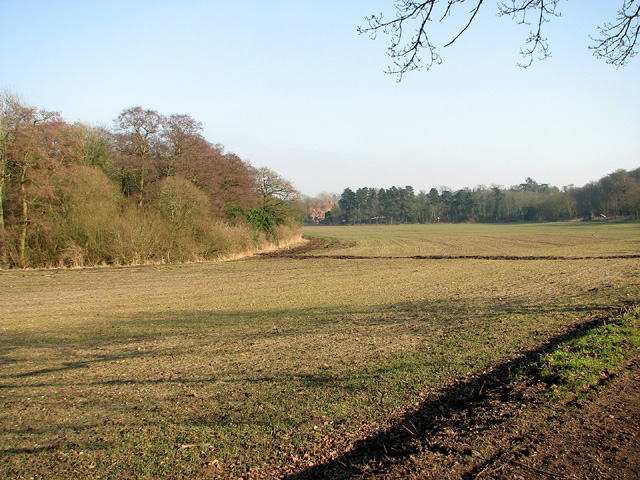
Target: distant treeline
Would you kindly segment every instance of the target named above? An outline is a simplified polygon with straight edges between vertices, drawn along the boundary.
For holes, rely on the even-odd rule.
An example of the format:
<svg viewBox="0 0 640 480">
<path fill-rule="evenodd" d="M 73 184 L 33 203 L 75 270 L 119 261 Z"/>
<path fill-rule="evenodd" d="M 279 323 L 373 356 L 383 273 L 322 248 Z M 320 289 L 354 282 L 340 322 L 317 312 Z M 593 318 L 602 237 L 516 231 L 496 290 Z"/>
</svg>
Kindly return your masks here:
<svg viewBox="0 0 640 480">
<path fill-rule="evenodd" d="M 136 107 L 123 110 L 111 128 L 67 123 L 59 114 L 27 106 L 15 95 L 3 91 L 0 95 L 0 267 L 33 267 L 197 261 L 250 250 L 262 243 L 277 242 L 298 234 L 302 211 L 297 199 L 298 193 L 291 184 L 269 169 L 256 169 L 233 153 L 226 153 L 221 145 L 209 143 L 202 135 L 202 125 L 187 115 L 162 115 L 155 111 Z"/>
<path fill-rule="evenodd" d="M 370 188 L 365 187 L 354 190 L 346 188 L 337 200 L 337 204 L 325 217 L 324 223 L 386 223 L 473 222 L 562 221 L 575 219 L 618 218 L 638 219 L 640 215 L 640 168 L 630 171 L 618 170 L 597 181 L 592 182 L 582 187 L 565 187 L 561 190 L 546 184 L 540 184 L 529 177 L 525 183 L 505 189 L 497 186 L 452 191 L 445 188 L 416 193 L 412 187 Z"/>
</svg>

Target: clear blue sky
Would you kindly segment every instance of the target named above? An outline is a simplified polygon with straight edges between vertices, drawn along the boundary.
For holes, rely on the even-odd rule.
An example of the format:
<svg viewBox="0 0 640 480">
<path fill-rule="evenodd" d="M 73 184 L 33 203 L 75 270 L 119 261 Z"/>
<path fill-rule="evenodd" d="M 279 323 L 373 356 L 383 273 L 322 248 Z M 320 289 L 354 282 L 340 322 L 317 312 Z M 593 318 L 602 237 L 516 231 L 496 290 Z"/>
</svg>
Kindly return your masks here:
<svg viewBox="0 0 640 480">
<path fill-rule="evenodd" d="M 627 66 L 618 70 L 593 57 L 587 47 L 600 24 L 613 19 L 622 0 L 573 0 L 561 3 L 563 16 L 546 25 L 553 57 L 524 70 L 516 65 L 529 28 L 496 16 L 495 2 L 488 2 L 468 32 L 452 46 L 439 50 L 445 63 L 430 70 L 407 74 L 401 84 L 382 71 L 389 65 L 386 36 L 373 41 L 355 31 L 371 13 L 394 14 L 393 0 L 187 0 L 103 0 L 0 0 L 2 15 L 0 30 L 0 87 L 17 92 L 28 104 L 60 112 L 68 121 L 110 125 L 122 109 L 138 105 L 167 114 L 188 114 L 203 123 L 205 137 L 257 166 L 268 166 L 293 182 L 304 193 L 311 196 L 323 191 L 341 193 L 345 187 L 383 187 L 412 185 L 417 190 L 446 186 L 455 189 L 494 184 L 509 186 L 523 182 L 526 177 L 561 187 L 571 183 L 580 186 L 620 168 L 640 168 L 640 57 Z M 461 4 L 437 43 L 444 44 L 472 5 Z"/>
</svg>

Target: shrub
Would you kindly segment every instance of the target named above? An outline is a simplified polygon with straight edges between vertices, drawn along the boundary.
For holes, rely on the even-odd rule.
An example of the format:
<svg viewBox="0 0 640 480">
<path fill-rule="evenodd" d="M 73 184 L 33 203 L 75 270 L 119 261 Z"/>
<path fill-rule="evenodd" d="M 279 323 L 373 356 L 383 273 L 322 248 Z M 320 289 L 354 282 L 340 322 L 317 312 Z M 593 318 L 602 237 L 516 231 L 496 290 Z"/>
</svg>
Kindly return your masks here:
<svg viewBox="0 0 640 480">
<path fill-rule="evenodd" d="M 150 205 L 158 211 L 163 218 L 176 228 L 181 229 L 196 230 L 209 219 L 209 211 L 210 199 L 206 193 L 201 190 L 190 181 L 180 176 L 169 176 L 155 183 L 150 193 L 149 198 Z"/>
</svg>

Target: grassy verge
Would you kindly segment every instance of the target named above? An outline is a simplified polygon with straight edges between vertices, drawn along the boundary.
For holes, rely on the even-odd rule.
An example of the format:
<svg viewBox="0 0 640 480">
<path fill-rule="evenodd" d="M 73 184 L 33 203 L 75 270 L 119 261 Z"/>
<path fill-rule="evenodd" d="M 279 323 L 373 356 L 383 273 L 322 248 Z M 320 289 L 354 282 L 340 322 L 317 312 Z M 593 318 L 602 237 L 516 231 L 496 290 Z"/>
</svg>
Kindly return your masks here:
<svg viewBox="0 0 640 480">
<path fill-rule="evenodd" d="M 539 373 L 543 380 L 550 384 L 552 388 L 552 396 L 570 400 L 583 398 L 604 380 L 608 379 L 612 373 L 616 372 L 630 358 L 638 355 L 640 344 L 640 308 L 636 306 L 626 311 L 620 316 L 613 317 L 612 321 L 602 326 L 591 329 L 585 334 L 562 345 L 554 351 L 542 357 L 538 365 Z"/>
</svg>

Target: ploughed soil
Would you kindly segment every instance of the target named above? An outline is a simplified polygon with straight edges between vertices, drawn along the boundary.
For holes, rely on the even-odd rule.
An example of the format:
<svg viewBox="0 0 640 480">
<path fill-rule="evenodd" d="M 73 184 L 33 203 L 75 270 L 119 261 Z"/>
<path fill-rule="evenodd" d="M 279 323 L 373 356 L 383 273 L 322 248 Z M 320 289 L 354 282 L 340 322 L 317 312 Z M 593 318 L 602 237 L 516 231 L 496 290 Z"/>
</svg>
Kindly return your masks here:
<svg viewBox="0 0 640 480">
<path fill-rule="evenodd" d="M 489 478 L 530 478 L 635 479 L 640 478 L 640 359 L 636 358 L 599 393 L 587 402 L 569 408 L 553 421 L 536 431 L 533 438 L 505 457 L 488 464 Z"/>
<path fill-rule="evenodd" d="M 315 479 L 634 479 L 640 478 L 640 356 L 617 373 L 608 375 L 587 399 L 569 402 L 550 400 L 546 393 L 552 387 L 530 378 L 515 382 L 507 382 L 508 368 L 504 366 L 480 376 L 464 380 L 436 398 L 423 402 L 416 410 L 409 412 L 397 423 L 384 426 L 362 440 L 355 442 L 343 453 L 335 455 L 335 443 L 309 457 L 307 466 L 291 466 L 285 471 L 273 472 L 273 476 L 292 480 Z"/>
<path fill-rule="evenodd" d="M 258 257 L 278 258 L 289 257 L 294 257 L 302 256 L 312 251 L 323 248 L 328 247 L 328 242 L 325 240 L 317 238 L 305 238 L 305 242 L 292 248 L 284 249 L 280 249 L 258 254 Z"/>
<path fill-rule="evenodd" d="M 530 365 L 541 355 L 563 342 L 605 322 L 605 318 L 598 318 L 581 325 L 514 359 L 499 365 L 484 373 L 472 375 L 438 392 L 432 392 L 411 408 L 389 420 L 388 424 L 368 426 L 352 438 L 332 438 L 309 453 L 295 465 L 273 471 L 261 470 L 255 478 L 285 478 L 289 480 L 330 479 L 559 479 L 585 480 L 608 479 L 640 479 L 640 351 L 632 352 L 633 360 L 617 372 L 604 372 L 599 385 L 582 400 L 553 399 L 549 393 L 557 387 L 540 379 Z M 264 254 L 271 257 L 311 258 L 305 253 L 328 246 L 321 240 L 312 240 L 304 245 L 288 250 Z"/>
</svg>

